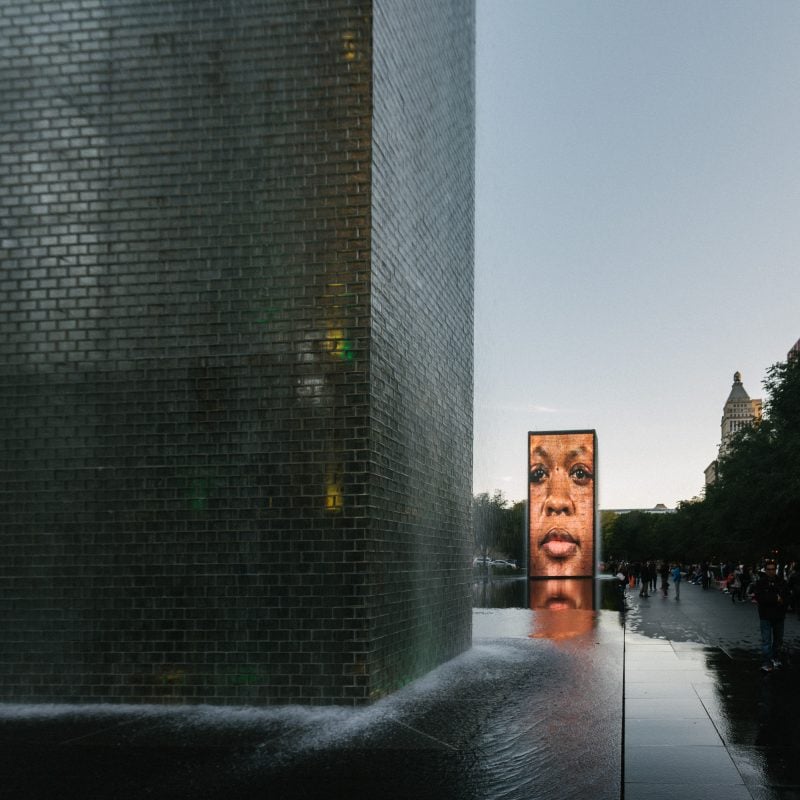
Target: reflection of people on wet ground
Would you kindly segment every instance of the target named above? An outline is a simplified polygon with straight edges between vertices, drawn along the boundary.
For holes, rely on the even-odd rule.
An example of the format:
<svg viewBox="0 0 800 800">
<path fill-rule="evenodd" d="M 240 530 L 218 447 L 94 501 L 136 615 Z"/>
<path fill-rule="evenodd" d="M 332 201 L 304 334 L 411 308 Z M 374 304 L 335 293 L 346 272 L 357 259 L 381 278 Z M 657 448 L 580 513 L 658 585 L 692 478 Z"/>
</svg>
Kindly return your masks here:
<svg viewBox="0 0 800 800">
<path fill-rule="evenodd" d="M 639 596 L 647 598 L 649 597 L 650 576 L 650 567 L 649 562 L 642 562 L 640 570 L 640 589 Z"/>
<path fill-rule="evenodd" d="M 769 672 L 781 665 L 780 655 L 783 642 L 784 624 L 789 597 L 789 589 L 785 580 L 777 574 L 777 565 L 773 562 L 766 562 L 764 573 L 752 586 L 752 595 L 758 605 L 761 637 L 762 671 Z"/>
<path fill-rule="evenodd" d="M 797 695 L 791 682 L 766 680 L 759 683 L 755 720 L 758 728 L 752 743 L 759 748 L 779 748 L 774 753 L 785 751 L 786 745 L 795 738 L 797 703 Z M 768 759 L 770 754 L 768 750 L 761 751 Z"/>
<path fill-rule="evenodd" d="M 674 564 L 671 571 L 672 581 L 674 585 L 675 591 L 675 599 L 678 600 L 680 599 L 680 595 L 681 573 L 681 569 L 679 564 Z"/>
</svg>

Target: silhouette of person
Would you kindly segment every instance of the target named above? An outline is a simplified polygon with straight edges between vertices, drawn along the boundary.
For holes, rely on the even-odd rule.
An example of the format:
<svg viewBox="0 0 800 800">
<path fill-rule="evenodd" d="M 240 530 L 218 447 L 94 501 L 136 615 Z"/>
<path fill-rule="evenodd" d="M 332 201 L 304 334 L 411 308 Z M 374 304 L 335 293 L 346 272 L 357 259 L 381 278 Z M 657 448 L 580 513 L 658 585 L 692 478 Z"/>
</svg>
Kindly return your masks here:
<svg viewBox="0 0 800 800">
<path fill-rule="evenodd" d="M 758 605 L 761 638 L 762 670 L 766 672 L 781 666 L 780 655 L 783 642 L 784 626 L 786 611 L 789 604 L 789 588 L 785 580 L 777 574 L 777 565 L 773 562 L 766 562 L 764 573 L 753 585 L 752 594 Z"/>
<path fill-rule="evenodd" d="M 680 599 L 680 586 L 682 578 L 681 572 L 681 568 L 679 564 L 674 564 L 671 572 L 672 580 L 675 590 L 675 599 L 678 600 Z"/>
</svg>

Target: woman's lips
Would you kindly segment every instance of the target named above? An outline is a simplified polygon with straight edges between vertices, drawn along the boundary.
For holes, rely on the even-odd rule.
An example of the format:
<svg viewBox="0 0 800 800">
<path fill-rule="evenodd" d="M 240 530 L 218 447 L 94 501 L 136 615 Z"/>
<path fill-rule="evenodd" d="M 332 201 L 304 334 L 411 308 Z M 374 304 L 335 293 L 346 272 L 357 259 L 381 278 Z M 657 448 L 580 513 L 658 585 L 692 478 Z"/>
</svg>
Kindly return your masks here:
<svg viewBox="0 0 800 800">
<path fill-rule="evenodd" d="M 579 543 L 568 531 L 561 529 L 551 529 L 540 539 L 539 546 L 550 558 L 557 559 L 563 559 L 571 557 L 575 555 L 579 547 Z"/>
</svg>

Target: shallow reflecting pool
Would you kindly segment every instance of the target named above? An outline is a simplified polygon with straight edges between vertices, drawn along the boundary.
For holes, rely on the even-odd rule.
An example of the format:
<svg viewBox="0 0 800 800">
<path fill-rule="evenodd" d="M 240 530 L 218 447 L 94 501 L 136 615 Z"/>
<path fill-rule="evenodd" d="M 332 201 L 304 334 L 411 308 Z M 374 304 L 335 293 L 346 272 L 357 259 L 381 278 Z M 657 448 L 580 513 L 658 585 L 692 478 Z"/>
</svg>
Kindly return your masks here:
<svg viewBox="0 0 800 800">
<path fill-rule="evenodd" d="M 104 797 L 112 786 L 114 798 L 274 798 L 284 800 L 330 797 L 477 800 L 579 799 L 619 800 L 621 785 L 621 686 L 623 635 L 619 614 L 601 610 L 533 610 L 523 607 L 475 608 L 473 648 L 367 709 L 291 707 L 254 708 L 69 706 L 0 706 L 0 763 L 9 797 L 67 796 Z M 519 580 L 499 591 L 503 598 L 521 590 Z"/>
<path fill-rule="evenodd" d="M 590 608 L 619 611 L 621 598 L 617 581 L 607 575 L 594 579 L 529 579 L 525 577 L 494 576 L 483 573 L 473 583 L 473 608 L 522 608 L 540 609 L 544 608 L 585 609 Z"/>
</svg>

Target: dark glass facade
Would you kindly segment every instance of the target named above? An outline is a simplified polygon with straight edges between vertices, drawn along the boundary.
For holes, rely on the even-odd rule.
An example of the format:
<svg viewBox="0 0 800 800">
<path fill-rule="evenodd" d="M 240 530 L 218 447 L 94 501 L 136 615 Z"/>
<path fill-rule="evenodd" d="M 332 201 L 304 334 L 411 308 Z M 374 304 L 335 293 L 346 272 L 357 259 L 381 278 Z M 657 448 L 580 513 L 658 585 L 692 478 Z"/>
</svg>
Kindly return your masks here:
<svg viewBox="0 0 800 800">
<path fill-rule="evenodd" d="M 471 2 L 325 0 L 303 3 L 250 0 L 6 2 L 0 12 L 5 59 L 0 69 L 2 254 L 0 337 L 0 406 L 2 443 L 0 701 L 282 703 L 363 703 L 382 696 L 470 645 L 474 76 L 474 15 Z"/>
</svg>

